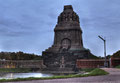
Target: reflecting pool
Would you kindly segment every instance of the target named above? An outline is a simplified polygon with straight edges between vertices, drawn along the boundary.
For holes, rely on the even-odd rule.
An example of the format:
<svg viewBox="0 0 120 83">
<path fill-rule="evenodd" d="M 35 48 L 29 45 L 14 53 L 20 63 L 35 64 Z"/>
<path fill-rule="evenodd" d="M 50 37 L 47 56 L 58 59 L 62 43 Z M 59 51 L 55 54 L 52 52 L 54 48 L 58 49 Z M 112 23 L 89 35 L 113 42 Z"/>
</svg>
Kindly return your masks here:
<svg viewBox="0 0 120 83">
<path fill-rule="evenodd" d="M 38 73 L 7 73 L 5 74 L 6 73 L 0 75 L 0 79 L 11 79 L 18 78 L 22 78 L 35 77 L 49 77 L 54 76 L 52 74 L 48 74 Z"/>
</svg>

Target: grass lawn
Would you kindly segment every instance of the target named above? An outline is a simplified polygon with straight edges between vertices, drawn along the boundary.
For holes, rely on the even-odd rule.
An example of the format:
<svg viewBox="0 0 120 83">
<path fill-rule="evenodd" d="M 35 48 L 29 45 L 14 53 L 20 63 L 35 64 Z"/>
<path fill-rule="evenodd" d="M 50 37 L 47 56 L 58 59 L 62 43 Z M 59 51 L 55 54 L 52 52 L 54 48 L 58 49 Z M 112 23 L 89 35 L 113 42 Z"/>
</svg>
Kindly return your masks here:
<svg viewBox="0 0 120 83">
<path fill-rule="evenodd" d="M 81 71 L 90 72 L 96 68 L 82 68 Z"/>
<path fill-rule="evenodd" d="M 93 70 L 89 73 L 87 74 L 80 74 L 70 75 L 56 76 L 48 77 L 34 78 L 35 77 L 24 78 L 10 79 L 1 79 L 0 82 L 7 82 L 10 81 L 8 82 L 13 81 L 20 81 L 33 80 L 40 80 L 53 79 L 58 79 L 69 78 L 82 77 L 92 76 L 105 75 L 109 74 L 109 73 L 101 69 L 97 68 Z"/>
</svg>

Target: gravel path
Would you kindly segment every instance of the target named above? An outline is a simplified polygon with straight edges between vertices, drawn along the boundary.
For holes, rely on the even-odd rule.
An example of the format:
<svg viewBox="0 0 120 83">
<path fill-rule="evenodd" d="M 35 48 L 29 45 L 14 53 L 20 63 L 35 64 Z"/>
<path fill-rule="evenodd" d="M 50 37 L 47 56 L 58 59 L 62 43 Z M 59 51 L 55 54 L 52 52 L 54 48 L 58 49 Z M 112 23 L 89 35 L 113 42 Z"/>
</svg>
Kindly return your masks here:
<svg viewBox="0 0 120 83">
<path fill-rule="evenodd" d="M 104 70 L 110 73 L 109 75 L 99 76 L 95 76 L 85 77 L 75 78 L 61 79 L 46 80 L 38 80 L 28 81 L 14 82 L 3 82 L 6 83 L 120 83 L 120 69 L 108 68 L 101 68 Z"/>
</svg>

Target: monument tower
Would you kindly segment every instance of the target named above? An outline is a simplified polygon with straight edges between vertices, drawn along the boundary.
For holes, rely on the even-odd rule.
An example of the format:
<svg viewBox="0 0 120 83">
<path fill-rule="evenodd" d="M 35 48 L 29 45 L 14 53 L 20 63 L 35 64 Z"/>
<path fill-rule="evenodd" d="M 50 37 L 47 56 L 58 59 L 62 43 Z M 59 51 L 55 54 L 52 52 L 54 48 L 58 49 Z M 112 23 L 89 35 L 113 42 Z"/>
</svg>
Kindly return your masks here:
<svg viewBox="0 0 120 83">
<path fill-rule="evenodd" d="M 58 21 L 56 27 L 55 25 L 54 34 L 54 41 L 53 45 L 44 51 L 43 52 L 42 54 L 44 63 L 46 66 L 48 68 L 52 70 L 52 68 L 59 70 L 60 69 L 71 68 L 71 70 L 75 70 L 74 69 L 76 66 L 76 61 L 77 59 L 81 59 L 85 58 L 85 59 L 89 58 L 89 55 L 93 55 L 88 51 L 90 50 L 85 49 L 83 45 L 82 36 L 82 31 L 80 25 L 79 17 L 73 10 L 72 6 L 71 5 L 67 5 L 63 7 L 65 8 L 64 9 L 62 13 L 58 16 Z"/>
</svg>

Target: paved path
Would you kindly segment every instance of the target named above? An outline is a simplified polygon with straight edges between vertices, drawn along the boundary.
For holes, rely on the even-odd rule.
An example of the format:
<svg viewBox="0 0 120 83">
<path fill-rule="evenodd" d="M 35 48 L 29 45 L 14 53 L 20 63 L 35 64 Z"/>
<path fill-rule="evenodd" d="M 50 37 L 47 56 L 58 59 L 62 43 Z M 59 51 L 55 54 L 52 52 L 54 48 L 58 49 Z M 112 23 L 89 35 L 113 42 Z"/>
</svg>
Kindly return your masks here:
<svg viewBox="0 0 120 83">
<path fill-rule="evenodd" d="M 120 83 L 120 69 L 108 68 L 101 68 L 104 70 L 110 73 L 109 75 L 99 76 L 95 76 L 85 77 L 75 78 L 61 79 L 46 80 L 36 80 L 28 81 L 14 82 L 4 82 L 7 83 Z"/>
</svg>

